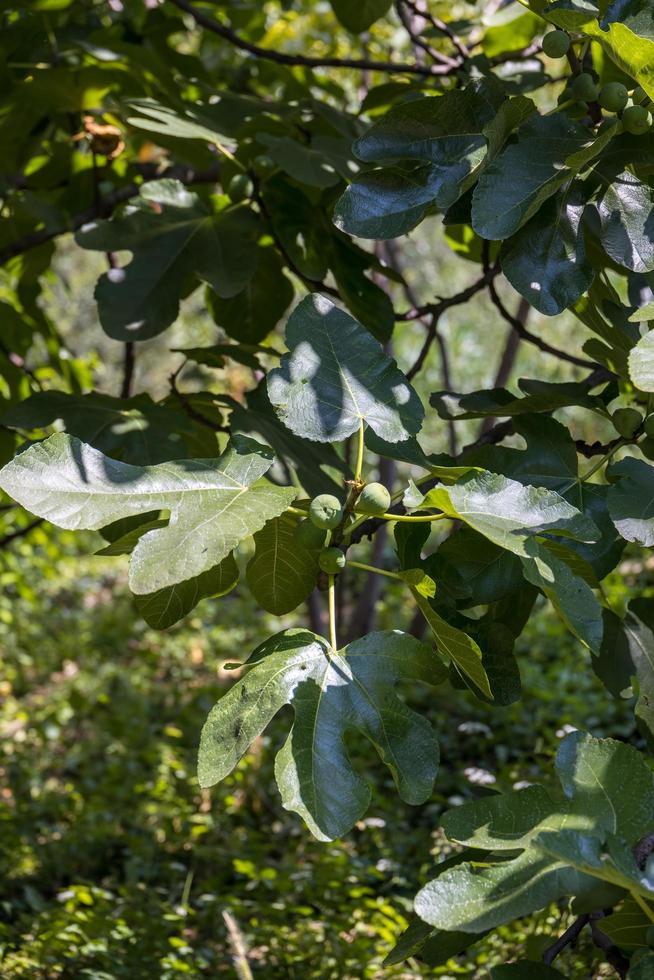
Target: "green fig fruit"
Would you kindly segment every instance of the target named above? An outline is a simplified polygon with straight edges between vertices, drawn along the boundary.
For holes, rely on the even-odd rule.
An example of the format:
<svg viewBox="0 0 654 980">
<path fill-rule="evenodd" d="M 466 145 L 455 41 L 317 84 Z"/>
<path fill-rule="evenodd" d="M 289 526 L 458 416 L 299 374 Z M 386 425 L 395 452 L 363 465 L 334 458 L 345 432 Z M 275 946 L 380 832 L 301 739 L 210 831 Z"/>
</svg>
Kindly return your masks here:
<svg viewBox="0 0 654 980">
<path fill-rule="evenodd" d="M 649 130 L 652 126 L 652 118 L 651 114 L 644 106 L 638 105 L 631 105 L 626 108 L 622 114 L 621 118 L 625 130 L 630 133 L 636 135 L 641 135 Z"/>
<path fill-rule="evenodd" d="M 598 100 L 601 106 L 606 109 L 613 112 L 619 112 L 623 110 L 627 104 L 629 97 L 627 88 L 622 84 L 618 82 L 611 82 L 602 86 L 599 93 Z"/>
<path fill-rule="evenodd" d="M 576 76 L 572 81 L 570 87 L 573 96 L 580 101 L 589 102 L 596 101 L 599 90 L 597 83 L 591 74 L 585 72 Z"/>
<path fill-rule="evenodd" d="M 543 52 L 549 57 L 554 59 L 564 57 L 570 49 L 570 38 L 563 30 L 554 30 L 543 36 L 542 46 Z"/>
<path fill-rule="evenodd" d="M 227 193 L 232 202 L 239 203 L 244 200 L 251 198 L 254 191 L 254 186 L 252 180 L 245 174 L 236 174 L 230 180 L 227 187 Z"/>
<path fill-rule="evenodd" d="M 386 513 L 391 503 L 391 496 L 386 487 L 379 483 L 370 483 L 364 487 L 355 504 L 355 510 L 359 513 L 373 515 L 378 515 Z"/>
<path fill-rule="evenodd" d="M 320 569 L 329 575 L 335 575 L 342 571 L 345 566 L 346 562 L 345 554 L 337 547 L 330 547 L 322 550 L 318 559 Z"/>
<path fill-rule="evenodd" d="M 326 529 L 334 529 L 340 522 L 343 515 L 343 509 L 340 501 L 334 495 L 328 494 L 322 494 L 312 499 L 309 510 L 309 517 L 311 521 L 316 527 Z"/>
</svg>

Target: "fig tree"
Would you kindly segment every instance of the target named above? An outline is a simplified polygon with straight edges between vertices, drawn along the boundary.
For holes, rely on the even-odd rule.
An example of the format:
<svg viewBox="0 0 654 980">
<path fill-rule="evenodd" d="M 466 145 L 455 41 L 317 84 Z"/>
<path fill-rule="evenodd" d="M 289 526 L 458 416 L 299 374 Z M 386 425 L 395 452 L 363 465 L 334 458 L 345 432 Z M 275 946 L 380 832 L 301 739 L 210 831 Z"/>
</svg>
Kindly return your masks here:
<svg viewBox="0 0 654 980">
<path fill-rule="evenodd" d="M 386 487 L 379 483 L 370 483 L 364 487 L 355 504 L 355 510 L 360 513 L 372 515 L 379 515 L 385 513 L 388 509 L 391 503 L 391 496 Z"/>
<path fill-rule="evenodd" d="M 338 547 L 330 547 L 322 550 L 318 559 L 319 565 L 322 571 L 330 575 L 336 575 L 345 567 L 346 561 L 345 555 Z"/>
<path fill-rule="evenodd" d="M 338 498 L 330 494 L 321 494 L 313 499 L 310 504 L 309 513 L 310 520 L 317 528 L 330 529 L 334 528 L 340 523 L 343 513 L 343 508 Z"/>
</svg>

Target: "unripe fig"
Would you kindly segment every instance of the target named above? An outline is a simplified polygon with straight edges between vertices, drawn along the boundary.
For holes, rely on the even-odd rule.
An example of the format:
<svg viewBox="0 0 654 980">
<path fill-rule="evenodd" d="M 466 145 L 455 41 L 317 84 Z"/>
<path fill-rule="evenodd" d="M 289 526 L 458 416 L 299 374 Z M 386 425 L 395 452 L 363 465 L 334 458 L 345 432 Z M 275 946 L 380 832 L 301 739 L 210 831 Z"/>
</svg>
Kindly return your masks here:
<svg viewBox="0 0 654 980">
<path fill-rule="evenodd" d="M 378 515 L 386 513 L 391 503 L 391 496 L 386 487 L 379 483 L 370 483 L 364 487 L 355 504 L 355 510 L 360 513 L 372 515 Z"/>
<path fill-rule="evenodd" d="M 640 426 L 643 420 L 641 413 L 632 408 L 627 407 L 625 408 L 619 408 L 614 411 L 612 415 L 612 421 L 617 432 L 624 438 L 631 438 Z"/>
<path fill-rule="evenodd" d="M 236 174 L 230 179 L 227 189 L 227 193 L 233 203 L 238 203 L 251 197 L 254 191 L 254 187 L 251 179 L 245 174 Z"/>
<path fill-rule="evenodd" d="M 255 157 L 252 163 L 255 172 L 261 176 L 264 176 L 272 172 L 275 168 L 275 162 L 268 154 L 262 154 Z"/>
<path fill-rule="evenodd" d="M 631 134 L 640 135 L 644 133 L 650 129 L 652 125 L 652 117 L 650 113 L 644 106 L 638 105 L 631 105 L 626 108 L 622 114 L 621 118 L 625 130 Z"/>
<path fill-rule="evenodd" d="M 606 109 L 613 112 L 620 112 L 627 104 L 629 96 L 626 87 L 622 84 L 618 82 L 611 82 L 603 85 L 599 93 L 598 100 L 601 106 Z"/>
<path fill-rule="evenodd" d="M 322 550 L 318 559 L 320 569 L 329 575 L 336 575 L 345 567 L 346 561 L 344 553 L 338 547 L 330 547 Z"/>
<path fill-rule="evenodd" d="M 549 58 L 560 58 L 565 56 L 570 48 L 570 38 L 563 30 L 554 30 L 543 36 L 542 47 L 543 51 Z"/>
<path fill-rule="evenodd" d="M 298 544 L 302 547 L 308 550 L 316 550 L 324 547 L 326 536 L 326 529 L 317 527 L 311 520 L 307 519 L 300 522 L 295 529 L 294 536 Z"/>
<path fill-rule="evenodd" d="M 592 75 L 588 73 L 581 73 L 574 78 L 570 86 L 571 91 L 574 97 L 580 101 L 589 102 L 595 101 L 598 95 L 598 86 Z"/>
<path fill-rule="evenodd" d="M 342 518 L 343 512 L 342 506 L 338 498 L 330 494 L 321 494 L 313 499 L 310 504 L 309 515 L 311 521 L 317 528 L 330 529 L 335 528 L 340 522 Z"/>
</svg>

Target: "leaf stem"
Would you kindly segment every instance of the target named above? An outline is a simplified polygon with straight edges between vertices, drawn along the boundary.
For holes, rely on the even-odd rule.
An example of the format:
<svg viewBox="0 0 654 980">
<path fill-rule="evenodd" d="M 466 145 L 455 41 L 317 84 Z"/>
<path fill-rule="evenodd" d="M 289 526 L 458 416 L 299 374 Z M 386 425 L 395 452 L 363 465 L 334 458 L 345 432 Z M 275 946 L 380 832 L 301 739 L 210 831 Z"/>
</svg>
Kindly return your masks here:
<svg viewBox="0 0 654 980">
<path fill-rule="evenodd" d="M 378 567 L 359 562 L 352 560 L 347 560 L 347 566 L 357 568 L 368 572 L 385 576 L 400 581 L 404 581 L 401 576 L 396 573 L 385 570 Z"/>
<path fill-rule="evenodd" d="M 445 513 L 421 515 L 405 515 L 389 513 L 378 515 L 380 519 L 389 521 L 408 522 L 432 522 L 449 518 Z"/>
<path fill-rule="evenodd" d="M 330 575 L 328 578 L 328 597 L 329 619 L 329 637 L 330 645 L 335 653 L 337 649 L 336 622 L 335 595 L 334 576 Z"/>
<path fill-rule="evenodd" d="M 579 482 L 581 483 L 585 482 L 599 470 L 607 462 L 608 462 L 618 449 L 629 443 L 627 439 L 620 439 L 610 448 L 608 452 L 603 455 L 598 462 L 591 467 L 586 473 L 579 477 Z"/>
<path fill-rule="evenodd" d="M 285 512 L 287 513 L 300 516 L 304 518 L 308 517 L 308 511 L 297 508 L 290 505 Z"/>
<path fill-rule="evenodd" d="M 570 99 L 558 104 L 553 108 L 544 114 L 544 116 L 550 116 L 560 111 L 562 111 L 575 104 L 578 101 L 575 99 Z"/>
<path fill-rule="evenodd" d="M 361 420 L 358 434 L 357 451 L 357 455 L 355 471 L 355 483 L 360 483 L 362 476 L 364 452 L 364 436 L 365 426 L 363 420 Z"/>
<path fill-rule="evenodd" d="M 644 899 L 635 891 L 631 891 L 630 893 L 633 898 L 650 921 L 654 924 L 654 911 Z"/>
</svg>

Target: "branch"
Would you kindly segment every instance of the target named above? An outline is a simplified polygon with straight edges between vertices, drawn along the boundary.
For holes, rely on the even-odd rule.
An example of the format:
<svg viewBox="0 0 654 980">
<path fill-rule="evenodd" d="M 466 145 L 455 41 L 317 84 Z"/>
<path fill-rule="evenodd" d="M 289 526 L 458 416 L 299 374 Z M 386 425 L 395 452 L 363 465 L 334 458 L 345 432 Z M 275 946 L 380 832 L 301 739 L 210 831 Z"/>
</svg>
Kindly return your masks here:
<svg viewBox="0 0 654 980">
<path fill-rule="evenodd" d="M 532 344 L 543 352 L 580 367 L 588 367 L 594 369 L 598 367 L 596 363 L 573 355 L 554 347 L 531 332 L 514 316 L 507 310 L 497 292 L 493 278 L 488 281 L 488 290 L 492 302 L 504 320 L 516 331 L 520 338 Z M 489 258 L 489 241 L 483 241 L 483 253 L 484 269 L 490 271 Z"/>
<path fill-rule="evenodd" d="M 543 953 L 542 959 L 545 964 L 551 965 L 557 956 L 568 946 L 574 945 L 584 927 L 590 922 L 590 914 L 583 914 L 577 918 L 565 932 L 550 946 Z"/>
<path fill-rule="evenodd" d="M 37 518 L 24 527 L 0 538 L 0 550 L 2 550 L 14 541 L 24 537 L 43 522 L 43 518 Z"/>
<path fill-rule="evenodd" d="M 427 10 L 421 8 L 416 0 L 403 0 L 404 4 L 412 10 L 416 16 L 420 17 L 428 23 L 438 32 L 448 37 L 459 54 L 462 60 L 466 60 L 471 56 L 471 52 L 462 41 L 446 23 L 432 14 Z"/>
<path fill-rule="evenodd" d="M 22 237 L 0 249 L 0 266 L 15 257 L 65 234 L 75 231 L 95 219 L 109 217 L 119 205 L 138 195 L 142 183 L 166 177 L 174 177 L 186 185 L 215 182 L 219 177 L 219 169 L 217 164 L 205 171 L 196 171 L 190 168 L 173 167 L 160 172 L 154 171 L 143 177 L 141 183 L 133 183 L 118 188 L 109 194 L 97 199 L 92 206 L 72 216 L 66 226 L 55 228 L 43 228 Z"/>
<path fill-rule="evenodd" d="M 406 73 L 429 77 L 448 75 L 459 69 L 463 62 L 457 60 L 451 64 L 425 65 L 364 59 L 342 58 L 328 56 L 320 58 L 301 55 L 294 55 L 262 47 L 246 40 L 224 23 L 198 10 L 187 0 L 169 0 L 169 2 L 192 17 L 198 25 L 222 38 L 241 50 L 249 53 L 258 58 L 293 67 L 322 68 L 350 68 L 365 71 L 378 71 L 388 73 Z"/>
<path fill-rule="evenodd" d="M 468 301 L 479 292 L 488 286 L 500 269 L 490 268 L 480 279 L 459 293 L 451 297 L 440 299 L 438 302 L 421 307 L 416 307 L 397 318 L 407 321 L 420 319 L 427 315 L 431 316 L 431 321 L 424 344 L 414 364 L 407 373 L 409 381 L 421 370 L 432 343 L 438 338 L 438 322 L 441 315 L 450 308 Z"/>
<path fill-rule="evenodd" d="M 415 16 L 425 16 L 418 13 L 416 8 L 405 0 L 396 0 L 395 7 L 396 12 L 410 39 L 415 48 L 419 49 L 428 55 L 434 62 L 455 67 L 459 67 L 459 63 L 457 60 L 445 55 L 434 48 L 423 38 L 419 32 L 415 30 L 411 20 L 411 13 Z"/>
<path fill-rule="evenodd" d="M 601 931 L 597 924 L 597 920 L 603 918 L 605 913 L 600 911 L 591 914 L 590 919 L 591 934 L 594 945 L 603 951 L 609 964 L 613 967 L 621 978 L 626 978 L 629 970 L 629 962 L 620 952 L 609 937 Z"/>
<path fill-rule="evenodd" d="M 196 410 L 190 403 L 188 396 L 184 393 L 180 391 L 177 385 L 177 378 L 187 363 L 185 360 L 180 366 L 170 377 L 169 381 L 172 394 L 177 398 L 183 410 L 192 420 L 205 427 L 217 433 L 225 433 L 229 431 L 228 427 L 215 422 Z"/>
<path fill-rule="evenodd" d="M 504 348 L 499 362 L 498 367 L 492 386 L 494 388 L 502 388 L 507 384 L 514 366 L 521 340 L 520 335 L 513 329 L 509 327 L 505 341 Z M 525 299 L 521 297 L 515 318 L 525 326 L 531 307 Z M 480 435 L 493 426 L 493 416 L 488 416 L 481 422 Z"/>
</svg>

